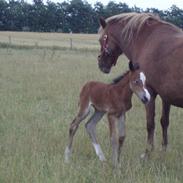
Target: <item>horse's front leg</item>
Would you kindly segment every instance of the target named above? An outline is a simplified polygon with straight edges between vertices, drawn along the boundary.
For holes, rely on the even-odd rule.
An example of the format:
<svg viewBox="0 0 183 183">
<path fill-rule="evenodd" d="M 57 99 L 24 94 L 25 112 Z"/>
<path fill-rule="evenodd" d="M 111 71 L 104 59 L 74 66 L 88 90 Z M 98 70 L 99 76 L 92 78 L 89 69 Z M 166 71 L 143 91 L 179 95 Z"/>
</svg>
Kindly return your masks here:
<svg viewBox="0 0 183 183">
<path fill-rule="evenodd" d="M 141 156 L 142 159 L 147 159 L 149 156 L 151 151 L 153 151 L 154 147 L 154 137 L 155 121 L 155 103 L 156 95 L 153 95 L 152 91 L 151 93 L 151 99 L 149 103 L 145 106 L 146 110 L 146 114 L 147 126 L 147 144 L 146 148 L 145 153 L 144 152 Z"/>
<path fill-rule="evenodd" d="M 163 100 L 162 101 L 162 114 L 161 119 L 160 123 L 161 121 L 162 131 L 162 150 L 166 150 L 168 142 L 167 131 L 169 124 L 169 118 L 170 108 L 170 104 L 169 104 Z"/>
<path fill-rule="evenodd" d="M 125 113 L 123 113 L 119 119 L 118 124 L 118 130 L 119 140 L 118 155 L 118 163 L 120 160 L 121 148 L 122 148 L 125 138 L 125 133 L 126 135 L 125 130 Z"/>
<path fill-rule="evenodd" d="M 108 116 L 109 126 L 110 134 L 112 149 L 112 162 L 114 167 L 117 167 L 118 163 L 118 158 L 119 160 L 118 155 L 119 143 L 118 139 L 117 128 L 118 118 L 116 118 L 116 116 L 109 114 Z"/>
</svg>

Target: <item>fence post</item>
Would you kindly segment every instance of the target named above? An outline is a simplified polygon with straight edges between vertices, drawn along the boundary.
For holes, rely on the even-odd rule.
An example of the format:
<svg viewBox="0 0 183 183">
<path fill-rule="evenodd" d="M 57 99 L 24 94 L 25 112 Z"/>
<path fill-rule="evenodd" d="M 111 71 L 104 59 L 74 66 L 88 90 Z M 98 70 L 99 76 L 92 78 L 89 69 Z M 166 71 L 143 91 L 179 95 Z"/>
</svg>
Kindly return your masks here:
<svg viewBox="0 0 183 183">
<path fill-rule="evenodd" d="M 11 45 L 11 36 L 9 35 L 8 39 L 9 37 L 9 45 Z"/>
<path fill-rule="evenodd" d="M 8 38 L 8 44 L 7 51 L 10 55 L 11 51 L 11 43 L 12 45 L 11 35 L 9 35 Z"/>
<path fill-rule="evenodd" d="M 72 35 L 72 31 L 70 31 L 70 48 L 72 51 L 73 47 L 73 42 Z"/>
<path fill-rule="evenodd" d="M 71 37 L 70 39 L 70 47 L 71 51 L 73 47 L 73 42 Z"/>
</svg>

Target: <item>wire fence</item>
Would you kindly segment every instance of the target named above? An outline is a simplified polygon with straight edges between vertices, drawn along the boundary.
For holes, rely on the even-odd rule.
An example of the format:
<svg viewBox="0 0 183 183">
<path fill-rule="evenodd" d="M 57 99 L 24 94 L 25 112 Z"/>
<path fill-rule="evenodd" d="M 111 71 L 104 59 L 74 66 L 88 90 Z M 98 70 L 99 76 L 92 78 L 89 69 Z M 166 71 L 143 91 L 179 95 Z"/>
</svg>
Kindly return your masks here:
<svg viewBox="0 0 183 183">
<path fill-rule="evenodd" d="M 37 33 L 17 32 L 0 32 L 0 45 L 1 47 L 14 48 L 43 48 L 60 49 L 81 50 L 89 50 L 94 51 L 99 49 L 98 36 L 94 34 L 73 34 L 53 33 Z"/>
</svg>

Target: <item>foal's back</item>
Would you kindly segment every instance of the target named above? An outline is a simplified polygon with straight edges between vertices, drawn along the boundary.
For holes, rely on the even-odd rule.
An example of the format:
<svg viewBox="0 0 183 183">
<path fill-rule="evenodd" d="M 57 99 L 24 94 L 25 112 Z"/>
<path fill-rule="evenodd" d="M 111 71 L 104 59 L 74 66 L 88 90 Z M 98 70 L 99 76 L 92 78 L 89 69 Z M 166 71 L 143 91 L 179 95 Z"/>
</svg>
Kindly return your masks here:
<svg viewBox="0 0 183 183">
<path fill-rule="evenodd" d="M 97 110 L 107 112 L 117 112 L 125 109 L 129 109 L 131 106 L 131 92 L 129 88 L 129 84 L 128 82 L 120 81 L 118 83 L 114 84 L 107 84 L 100 82 L 95 81 L 91 81 L 91 82 L 86 83 L 82 89 L 80 95 L 80 105 L 88 106 L 86 105 L 92 104 Z M 126 93 L 130 94 L 127 97 Z"/>
<path fill-rule="evenodd" d="M 93 104 L 98 102 L 99 101 L 104 103 L 104 101 L 106 101 L 110 94 L 109 90 L 110 91 L 112 87 L 112 85 L 110 84 L 108 84 L 100 82 L 94 81 L 89 81 L 91 82 L 87 82 L 83 87 L 80 93 L 80 100 L 85 99 L 83 100 L 87 100 L 93 103 Z"/>
</svg>

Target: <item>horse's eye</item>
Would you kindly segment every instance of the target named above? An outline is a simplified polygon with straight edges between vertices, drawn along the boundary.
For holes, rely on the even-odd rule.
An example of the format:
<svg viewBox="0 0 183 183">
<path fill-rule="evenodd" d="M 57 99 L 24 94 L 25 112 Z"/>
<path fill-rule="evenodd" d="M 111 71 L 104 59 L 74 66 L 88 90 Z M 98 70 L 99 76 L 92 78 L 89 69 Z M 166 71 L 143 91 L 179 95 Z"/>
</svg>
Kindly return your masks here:
<svg viewBox="0 0 183 183">
<path fill-rule="evenodd" d="M 134 84 L 136 84 L 136 85 L 140 83 L 140 82 L 139 78 L 138 80 L 136 80 L 135 79 Z"/>
</svg>

